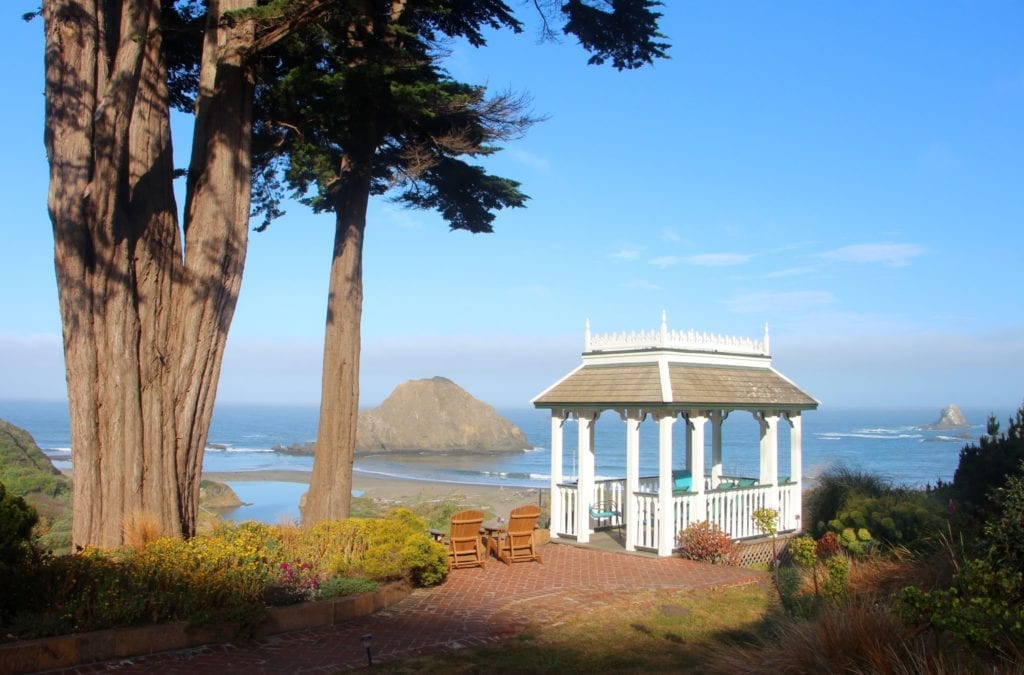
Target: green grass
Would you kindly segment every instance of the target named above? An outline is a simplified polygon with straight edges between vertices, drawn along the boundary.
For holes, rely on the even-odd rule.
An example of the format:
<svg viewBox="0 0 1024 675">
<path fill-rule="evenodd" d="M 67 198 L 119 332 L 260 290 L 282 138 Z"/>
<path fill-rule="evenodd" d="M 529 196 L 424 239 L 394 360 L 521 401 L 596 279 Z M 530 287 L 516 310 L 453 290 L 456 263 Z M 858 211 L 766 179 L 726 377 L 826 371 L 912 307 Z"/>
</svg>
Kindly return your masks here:
<svg viewBox="0 0 1024 675">
<path fill-rule="evenodd" d="M 644 591 L 610 596 L 608 602 L 590 611 L 579 611 L 580 607 L 567 607 L 565 616 L 547 624 L 534 624 L 521 634 L 488 646 L 458 650 L 374 665 L 374 670 L 389 673 L 439 672 L 468 673 L 513 673 L 524 672 L 603 673 L 698 672 L 716 651 L 753 641 L 766 624 L 766 619 L 775 609 L 774 591 L 765 583 L 732 588 L 677 591 Z"/>
</svg>

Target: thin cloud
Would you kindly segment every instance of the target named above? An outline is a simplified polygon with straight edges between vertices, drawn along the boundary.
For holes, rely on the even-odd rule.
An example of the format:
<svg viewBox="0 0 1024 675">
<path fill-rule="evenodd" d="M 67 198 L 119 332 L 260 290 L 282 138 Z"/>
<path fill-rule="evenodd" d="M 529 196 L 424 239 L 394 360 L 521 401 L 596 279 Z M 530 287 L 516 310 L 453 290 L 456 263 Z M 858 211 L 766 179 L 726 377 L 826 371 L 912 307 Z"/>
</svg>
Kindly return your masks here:
<svg viewBox="0 0 1024 675">
<path fill-rule="evenodd" d="M 835 302 L 835 298 L 832 293 L 825 291 L 793 291 L 791 292 L 761 292 L 739 295 L 725 301 L 725 304 L 735 311 L 741 313 L 764 312 L 767 307 L 776 306 L 785 306 L 789 312 L 797 312 L 813 308 L 829 305 Z"/>
<path fill-rule="evenodd" d="M 816 268 L 809 266 L 805 266 L 803 267 L 798 267 L 788 268 L 766 273 L 763 278 L 770 278 L 768 279 L 783 278 L 804 275 L 814 272 Z"/>
<path fill-rule="evenodd" d="M 699 267 L 724 267 L 744 264 L 750 260 L 752 256 L 748 254 L 728 253 L 710 253 L 685 256 L 660 256 L 651 260 L 650 264 L 662 269 L 679 264 L 686 264 Z"/>
<path fill-rule="evenodd" d="M 675 243 L 679 243 L 681 241 L 681 237 L 675 229 L 671 227 L 662 227 L 661 235 L 663 239 L 669 242 Z"/>
<path fill-rule="evenodd" d="M 518 148 L 511 148 L 506 151 L 514 160 L 523 165 L 537 170 L 543 172 L 549 172 L 551 167 L 550 162 L 547 158 L 526 151 Z"/>
<path fill-rule="evenodd" d="M 636 248 L 626 248 L 613 252 L 608 255 L 608 259 L 617 260 L 628 261 L 637 259 L 642 251 Z"/>
<path fill-rule="evenodd" d="M 909 265 L 912 259 L 924 253 L 924 247 L 914 244 L 876 243 L 878 244 L 862 244 L 846 246 L 819 254 L 821 258 L 838 261 L 865 264 L 880 264 L 891 267 L 904 267 Z"/>
<path fill-rule="evenodd" d="M 684 261 L 694 266 L 709 267 L 719 267 L 732 266 L 744 264 L 750 260 L 752 256 L 748 254 L 728 253 L 710 253 L 688 256 Z"/>
<path fill-rule="evenodd" d="M 650 261 L 650 264 L 661 269 L 664 269 L 684 262 L 686 258 L 682 256 L 661 256 L 655 258 Z"/>
</svg>

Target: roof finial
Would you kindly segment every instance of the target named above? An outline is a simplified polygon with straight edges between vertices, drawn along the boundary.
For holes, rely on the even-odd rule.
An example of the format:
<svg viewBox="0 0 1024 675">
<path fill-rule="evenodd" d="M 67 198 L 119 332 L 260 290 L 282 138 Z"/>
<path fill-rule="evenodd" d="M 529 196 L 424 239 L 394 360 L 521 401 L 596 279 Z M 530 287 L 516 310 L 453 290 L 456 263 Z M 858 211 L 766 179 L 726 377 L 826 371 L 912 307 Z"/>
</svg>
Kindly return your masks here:
<svg viewBox="0 0 1024 675">
<path fill-rule="evenodd" d="M 667 346 L 668 339 L 667 318 L 667 312 L 663 308 L 661 318 L 661 346 Z"/>
<path fill-rule="evenodd" d="M 585 339 L 584 352 L 590 352 L 591 336 L 591 330 L 589 318 L 587 318 L 585 322 Z"/>
<path fill-rule="evenodd" d="M 763 347 L 765 355 L 770 355 L 769 329 L 768 322 L 765 322 L 764 330 L 764 334 Z"/>
</svg>

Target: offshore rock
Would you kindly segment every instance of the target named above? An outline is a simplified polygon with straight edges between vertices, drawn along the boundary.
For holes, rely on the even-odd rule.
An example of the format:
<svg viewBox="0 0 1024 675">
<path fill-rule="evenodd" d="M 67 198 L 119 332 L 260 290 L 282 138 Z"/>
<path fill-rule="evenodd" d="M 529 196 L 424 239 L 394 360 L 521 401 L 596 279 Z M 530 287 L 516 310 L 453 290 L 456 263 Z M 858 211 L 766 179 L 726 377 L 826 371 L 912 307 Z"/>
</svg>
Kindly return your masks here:
<svg viewBox="0 0 1024 675">
<path fill-rule="evenodd" d="M 957 405 L 952 404 L 942 409 L 939 419 L 928 427 L 934 429 L 959 429 L 968 427 L 969 425 L 964 415 Z"/>
<path fill-rule="evenodd" d="M 408 381 L 398 386 L 379 407 L 359 413 L 356 448 L 357 453 L 396 452 L 487 453 L 523 451 L 532 447 L 521 429 L 497 413 L 493 407 L 475 398 L 449 379 L 442 377 Z"/>
</svg>

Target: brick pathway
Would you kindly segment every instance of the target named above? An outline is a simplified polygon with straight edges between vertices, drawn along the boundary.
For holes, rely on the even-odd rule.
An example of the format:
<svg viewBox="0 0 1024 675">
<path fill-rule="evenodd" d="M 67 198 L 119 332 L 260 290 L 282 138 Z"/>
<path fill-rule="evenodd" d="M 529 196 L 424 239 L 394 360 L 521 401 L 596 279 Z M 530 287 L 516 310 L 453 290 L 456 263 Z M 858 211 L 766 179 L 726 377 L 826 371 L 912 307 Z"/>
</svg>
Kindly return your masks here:
<svg viewBox="0 0 1024 675">
<path fill-rule="evenodd" d="M 371 634 L 374 663 L 428 653 L 489 643 L 522 632 L 530 623 L 549 624 L 586 610 L 623 602 L 635 591 L 668 588 L 675 590 L 743 585 L 763 578 L 765 573 L 738 568 L 705 565 L 676 558 L 643 557 L 586 549 L 569 545 L 547 544 L 542 547 L 543 563 L 519 563 L 510 567 L 492 558 L 485 569 L 470 568 L 454 570 L 439 588 L 419 589 L 392 607 L 372 615 L 333 626 L 266 637 L 84 666 L 66 672 L 91 673 L 114 671 L 128 673 L 326 673 L 366 666 L 366 656 L 359 637 Z"/>
</svg>

